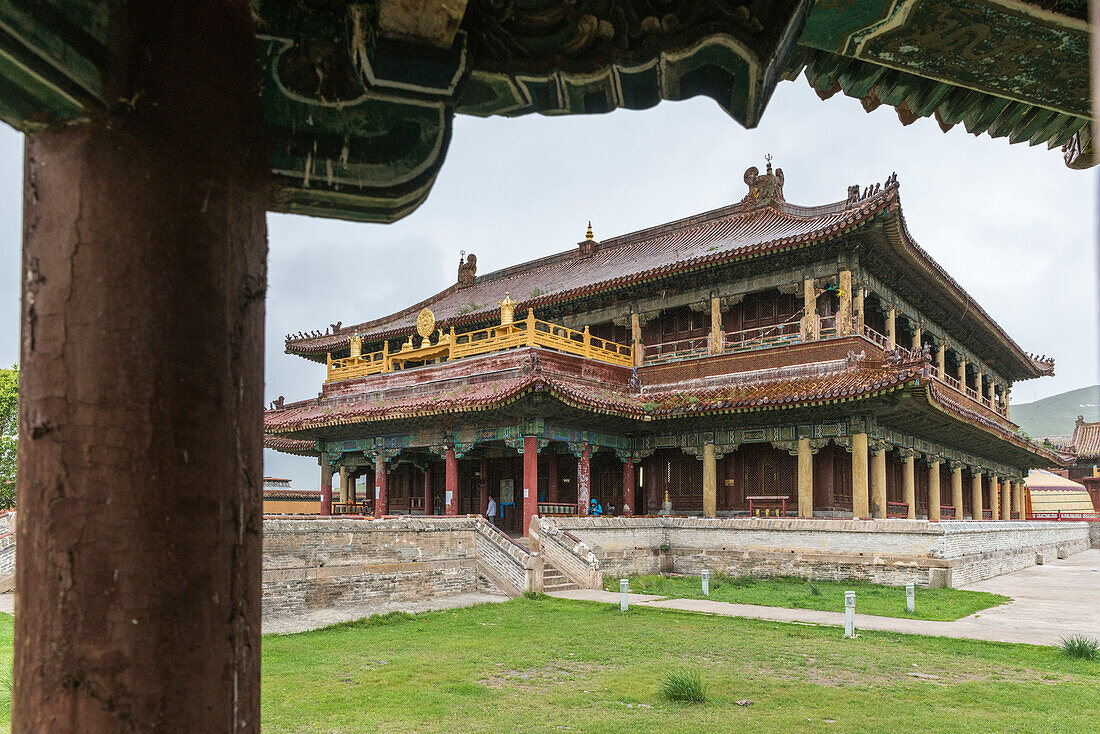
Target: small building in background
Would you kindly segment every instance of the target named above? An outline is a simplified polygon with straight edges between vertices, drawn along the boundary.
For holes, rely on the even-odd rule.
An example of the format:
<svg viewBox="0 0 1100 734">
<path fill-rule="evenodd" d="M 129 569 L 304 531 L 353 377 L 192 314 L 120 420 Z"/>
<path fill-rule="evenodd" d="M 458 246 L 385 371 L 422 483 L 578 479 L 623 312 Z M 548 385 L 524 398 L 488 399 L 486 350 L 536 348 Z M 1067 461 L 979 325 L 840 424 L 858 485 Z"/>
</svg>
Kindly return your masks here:
<svg viewBox="0 0 1100 734">
<path fill-rule="evenodd" d="M 1031 470 L 1025 481 L 1027 492 L 1026 506 L 1028 519 L 1057 519 L 1061 516 L 1071 519 L 1083 515 L 1093 515 L 1096 510 L 1089 492 L 1083 484 L 1046 470 Z"/>
<path fill-rule="evenodd" d="M 282 478 L 265 477 L 263 488 L 263 514 L 303 514 L 316 515 L 320 513 L 320 504 L 321 494 L 320 490 L 313 490 L 293 489 L 290 485 L 291 480 Z"/>
</svg>

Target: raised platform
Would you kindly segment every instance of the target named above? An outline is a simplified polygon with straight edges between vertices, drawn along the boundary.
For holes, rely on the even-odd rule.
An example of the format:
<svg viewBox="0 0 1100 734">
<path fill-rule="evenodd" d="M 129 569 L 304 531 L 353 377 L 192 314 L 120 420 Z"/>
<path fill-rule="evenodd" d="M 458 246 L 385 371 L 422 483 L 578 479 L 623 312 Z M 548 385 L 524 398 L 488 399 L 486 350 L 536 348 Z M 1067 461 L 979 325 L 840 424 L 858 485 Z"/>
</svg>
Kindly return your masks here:
<svg viewBox="0 0 1100 734">
<path fill-rule="evenodd" d="M 1051 558 L 1080 552 L 1091 546 L 1089 522 L 963 521 L 936 522 L 894 519 L 881 520 L 652 517 L 641 518 L 599 517 L 574 518 L 554 517 L 539 520 L 543 536 L 570 537 L 584 546 L 574 548 L 581 557 L 596 557 L 601 574 L 620 576 L 665 572 L 694 574 L 706 569 L 734 574 L 788 575 L 827 580 L 859 579 L 894 585 L 913 583 L 923 586 L 961 586 L 1034 565 L 1040 552 Z"/>
</svg>

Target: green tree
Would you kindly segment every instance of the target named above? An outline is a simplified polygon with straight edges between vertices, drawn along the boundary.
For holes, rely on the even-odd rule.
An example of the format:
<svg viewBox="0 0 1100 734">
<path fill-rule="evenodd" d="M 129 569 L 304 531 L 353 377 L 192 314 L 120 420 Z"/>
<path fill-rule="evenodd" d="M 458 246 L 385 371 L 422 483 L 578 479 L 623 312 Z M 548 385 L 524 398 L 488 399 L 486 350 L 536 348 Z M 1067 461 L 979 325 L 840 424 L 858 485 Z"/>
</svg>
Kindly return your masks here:
<svg viewBox="0 0 1100 734">
<path fill-rule="evenodd" d="M 13 365 L 10 369 L 0 369 L 0 510 L 13 509 L 15 505 L 18 405 L 19 374 L 17 366 Z"/>
</svg>

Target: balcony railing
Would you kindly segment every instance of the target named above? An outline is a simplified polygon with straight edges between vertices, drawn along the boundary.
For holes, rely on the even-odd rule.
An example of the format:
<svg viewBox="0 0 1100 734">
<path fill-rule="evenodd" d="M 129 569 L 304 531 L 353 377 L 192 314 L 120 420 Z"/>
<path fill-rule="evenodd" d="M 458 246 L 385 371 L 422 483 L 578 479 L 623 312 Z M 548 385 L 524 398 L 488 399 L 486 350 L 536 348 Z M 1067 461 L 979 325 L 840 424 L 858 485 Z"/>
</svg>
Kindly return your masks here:
<svg viewBox="0 0 1100 734">
<path fill-rule="evenodd" d="M 710 340 L 709 335 L 643 346 L 644 364 L 651 365 L 660 364 L 708 355 L 709 351 Z"/>
<path fill-rule="evenodd" d="M 778 324 L 726 333 L 723 340 L 723 351 L 727 353 L 736 353 L 774 346 L 797 343 L 802 342 L 801 325 L 801 316 L 797 319 Z"/>
<path fill-rule="evenodd" d="M 591 335 L 588 328 L 578 331 L 556 324 L 535 319 L 533 310 L 529 310 L 526 319 L 472 332 L 456 333 L 453 328 L 446 334 L 441 333 L 434 345 L 429 337 L 422 339 L 420 347 L 414 347 L 412 336 L 399 351 L 390 352 L 387 344 L 379 351 L 363 355 L 334 359 L 328 355 L 326 382 L 333 382 L 403 369 L 409 364 L 451 360 L 526 346 L 538 346 L 583 357 L 588 359 L 628 368 L 634 366 L 633 348 Z"/>
</svg>

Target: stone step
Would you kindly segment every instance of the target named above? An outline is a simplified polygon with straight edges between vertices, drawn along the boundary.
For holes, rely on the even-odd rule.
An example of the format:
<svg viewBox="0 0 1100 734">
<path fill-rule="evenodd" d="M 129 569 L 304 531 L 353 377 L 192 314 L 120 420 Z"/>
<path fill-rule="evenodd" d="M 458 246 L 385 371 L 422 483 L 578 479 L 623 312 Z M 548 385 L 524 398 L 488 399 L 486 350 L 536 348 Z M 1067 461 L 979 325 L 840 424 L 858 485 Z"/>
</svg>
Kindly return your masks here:
<svg viewBox="0 0 1100 734">
<path fill-rule="evenodd" d="M 579 588 L 576 584 L 567 581 L 560 583 L 547 583 L 544 578 L 543 588 L 544 592 L 560 591 L 577 589 Z"/>
</svg>

